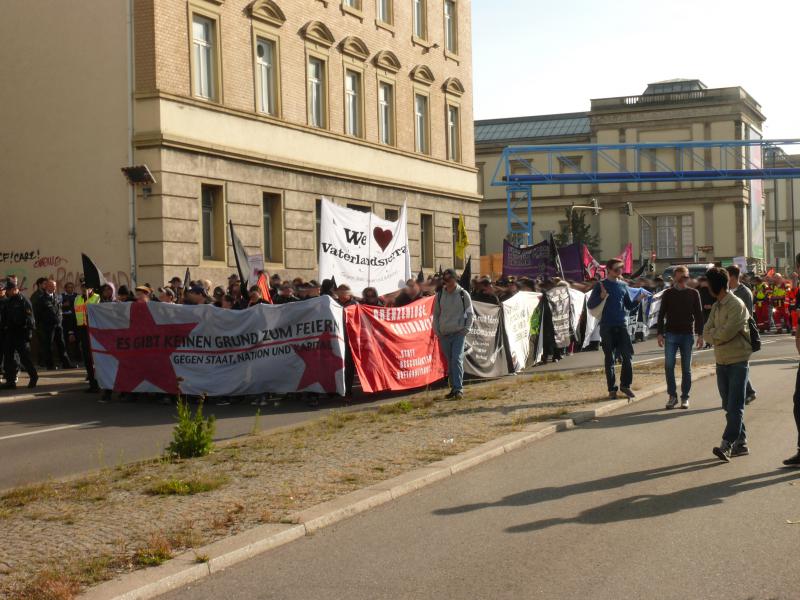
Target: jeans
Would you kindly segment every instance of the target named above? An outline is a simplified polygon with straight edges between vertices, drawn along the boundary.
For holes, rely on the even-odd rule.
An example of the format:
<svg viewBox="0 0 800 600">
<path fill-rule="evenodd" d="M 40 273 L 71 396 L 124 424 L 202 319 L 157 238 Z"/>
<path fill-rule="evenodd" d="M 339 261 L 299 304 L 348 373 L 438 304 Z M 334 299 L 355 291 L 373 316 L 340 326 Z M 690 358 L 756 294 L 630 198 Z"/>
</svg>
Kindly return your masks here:
<svg viewBox="0 0 800 600">
<path fill-rule="evenodd" d="M 795 389 L 793 399 L 793 411 L 796 427 L 798 431 L 798 450 L 800 450 L 800 367 L 798 367 Z"/>
<path fill-rule="evenodd" d="M 665 335 L 665 371 L 667 386 L 667 392 L 670 397 L 677 395 L 677 389 L 675 375 L 676 354 L 680 349 L 681 361 L 681 400 L 688 399 L 691 387 L 691 371 L 692 351 L 694 343 L 694 338 L 693 334 L 680 334 L 667 332 Z"/>
<path fill-rule="evenodd" d="M 466 333 L 458 333 L 454 334 L 443 335 L 439 338 L 441 349 L 447 361 L 450 386 L 453 392 L 461 392 L 463 387 L 463 377 L 464 371 L 463 366 L 464 350 Z"/>
<path fill-rule="evenodd" d="M 722 407 L 726 413 L 726 426 L 722 436 L 724 441 L 731 445 L 746 441 L 746 430 L 743 417 L 745 402 L 745 392 L 749 369 L 748 361 L 726 365 L 716 364 L 717 385 L 722 401 Z"/>
<path fill-rule="evenodd" d="M 604 325 L 600 323 L 601 344 L 604 354 L 604 363 L 608 389 L 609 393 L 617 390 L 615 371 L 615 360 L 618 356 L 622 361 L 622 365 L 620 377 L 620 387 L 629 388 L 632 382 L 633 373 L 631 360 L 633 353 L 633 347 L 626 325 Z"/>
</svg>

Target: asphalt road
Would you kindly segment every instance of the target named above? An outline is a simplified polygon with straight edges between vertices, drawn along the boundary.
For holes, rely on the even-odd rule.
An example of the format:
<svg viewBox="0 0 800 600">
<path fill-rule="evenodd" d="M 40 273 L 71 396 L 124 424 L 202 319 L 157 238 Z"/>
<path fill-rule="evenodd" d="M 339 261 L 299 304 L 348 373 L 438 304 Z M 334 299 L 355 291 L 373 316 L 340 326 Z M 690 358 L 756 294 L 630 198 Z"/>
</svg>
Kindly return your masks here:
<svg viewBox="0 0 800 600">
<path fill-rule="evenodd" d="M 74 384 L 71 390 L 52 395 L 42 395 L 21 401 L 9 401 L 9 392 L 0 392 L 0 489 L 116 465 L 122 463 L 158 456 L 169 441 L 174 423 L 175 408 L 148 401 L 133 403 L 97 403 L 98 395 L 82 393 L 83 384 Z M 260 427 L 264 430 L 293 424 L 315 417 L 333 408 L 353 410 L 393 400 L 392 394 L 363 397 L 347 408 L 339 402 L 323 403 L 320 408 L 310 408 L 303 402 L 284 402 L 278 407 L 261 407 Z M 250 433 L 254 426 L 256 408 L 248 404 L 225 406 L 208 406 L 205 411 L 217 417 L 217 440 L 228 439 Z M 559 362 L 535 367 L 534 372 L 580 370 L 601 367 L 602 352 L 577 353 Z M 793 352 L 792 340 L 787 336 L 768 338 L 761 357 L 779 356 Z M 40 386 L 46 391 L 70 381 L 80 381 L 80 372 L 50 372 L 42 377 Z M 663 354 L 654 340 L 635 345 L 637 362 L 662 359 Z M 712 351 L 701 351 L 695 355 L 698 362 L 714 360 Z M 23 376 L 17 393 L 24 394 L 27 378 Z"/>
<path fill-rule="evenodd" d="M 705 600 L 792 599 L 800 597 L 800 574 L 796 563 L 800 526 L 786 521 L 800 521 L 800 471 L 781 468 L 780 462 L 795 451 L 796 434 L 790 410 L 797 363 L 793 347 L 775 343 L 783 352 L 765 351 L 754 358 L 753 380 L 761 395 L 745 412 L 752 453 L 725 465 L 712 456 L 711 448 L 719 442 L 724 423 L 713 376 L 696 382 L 690 411 L 664 411 L 662 396 L 635 404 L 617 414 L 556 435 L 228 569 L 198 583 L 164 596 L 164 600 L 269 599 L 506 599 L 701 599 Z"/>
</svg>

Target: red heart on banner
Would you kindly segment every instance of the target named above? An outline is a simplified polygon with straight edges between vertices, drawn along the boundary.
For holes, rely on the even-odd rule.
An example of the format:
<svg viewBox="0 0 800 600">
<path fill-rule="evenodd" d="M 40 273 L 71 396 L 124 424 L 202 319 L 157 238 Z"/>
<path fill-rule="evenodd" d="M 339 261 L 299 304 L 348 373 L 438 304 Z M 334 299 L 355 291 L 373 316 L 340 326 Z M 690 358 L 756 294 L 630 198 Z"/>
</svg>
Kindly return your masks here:
<svg viewBox="0 0 800 600">
<path fill-rule="evenodd" d="M 391 242 L 393 238 L 393 233 L 389 230 L 385 230 L 379 227 L 375 227 L 373 230 L 373 237 L 384 252 Z"/>
</svg>

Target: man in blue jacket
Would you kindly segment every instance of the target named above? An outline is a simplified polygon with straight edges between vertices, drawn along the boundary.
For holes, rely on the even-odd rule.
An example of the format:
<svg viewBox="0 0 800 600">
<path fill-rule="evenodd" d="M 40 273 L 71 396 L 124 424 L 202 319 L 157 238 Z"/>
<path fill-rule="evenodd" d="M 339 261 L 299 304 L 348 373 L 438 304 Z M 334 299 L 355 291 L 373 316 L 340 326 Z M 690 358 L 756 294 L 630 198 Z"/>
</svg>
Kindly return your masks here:
<svg viewBox="0 0 800 600">
<path fill-rule="evenodd" d="M 591 292 L 588 302 L 589 309 L 595 308 L 605 301 L 600 322 L 601 347 L 604 353 L 605 374 L 610 398 L 616 398 L 618 389 L 630 399 L 636 397 L 631 388 L 633 374 L 632 367 L 633 346 L 626 325 L 626 317 L 629 311 L 635 307 L 641 296 L 636 301 L 632 300 L 626 283 L 620 279 L 624 264 L 618 259 L 610 259 L 606 265 L 607 278 L 596 285 Z M 616 386 L 615 361 L 617 355 L 623 361 L 620 377 L 620 387 Z"/>
</svg>

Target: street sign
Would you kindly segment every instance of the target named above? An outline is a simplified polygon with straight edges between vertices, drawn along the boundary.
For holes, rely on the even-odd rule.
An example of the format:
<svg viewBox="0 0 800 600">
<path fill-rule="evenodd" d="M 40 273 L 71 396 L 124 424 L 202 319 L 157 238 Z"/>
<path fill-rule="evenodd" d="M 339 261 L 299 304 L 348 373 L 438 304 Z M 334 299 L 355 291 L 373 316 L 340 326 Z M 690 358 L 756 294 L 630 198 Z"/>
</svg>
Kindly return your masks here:
<svg viewBox="0 0 800 600">
<path fill-rule="evenodd" d="M 698 252 L 711 253 L 713 253 L 714 249 L 714 245 L 710 245 L 706 246 L 698 246 L 697 249 Z"/>
</svg>

